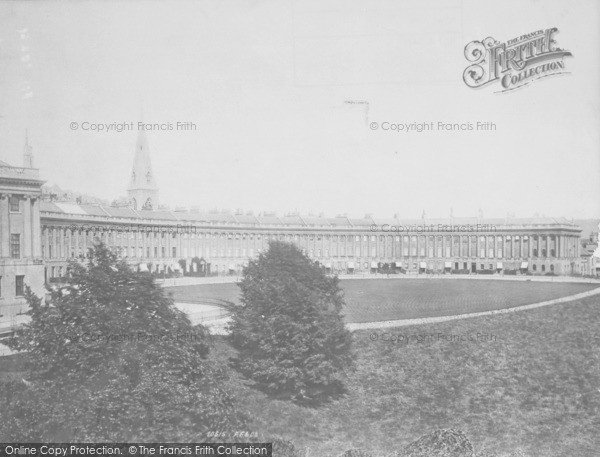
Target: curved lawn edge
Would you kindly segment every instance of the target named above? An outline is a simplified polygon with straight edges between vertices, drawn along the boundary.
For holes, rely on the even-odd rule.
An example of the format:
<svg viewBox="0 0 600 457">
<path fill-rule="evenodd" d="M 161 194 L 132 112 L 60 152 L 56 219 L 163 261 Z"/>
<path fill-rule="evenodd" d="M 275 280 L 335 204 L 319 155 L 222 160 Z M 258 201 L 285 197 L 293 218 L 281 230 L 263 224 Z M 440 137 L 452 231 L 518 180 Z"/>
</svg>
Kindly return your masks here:
<svg viewBox="0 0 600 457">
<path fill-rule="evenodd" d="M 534 309 L 555 304 L 565 303 L 581 299 L 600 294 L 600 286 L 598 288 L 588 291 L 568 296 L 526 305 L 521 305 L 509 308 L 472 313 L 444 316 L 424 318 L 405 319 L 385 321 L 379 321 L 360 323 L 350 323 L 346 324 L 347 328 L 353 331 L 367 329 L 390 328 L 444 322 L 461 319 L 503 314 Z"/>
<path fill-rule="evenodd" d="M 509 308 L 473 313 L 424 318 L 406 319 L 383 321 L 377 321 L 362 323 L 347 323 L 346 326 L 351 331 L 375 329 L 400 327 L 416 325 L 420 325 L 445 322 L 455 320 L 503 314 L 528 310 L 558 304 L 570 302 L 600 294 L 600 287 L 592 290 L 568 296 L 526 305 L 521 305 Z M 208 319 L 201 323 L 208 328 L 213 335 L 225 335 L 228 333 L 226 329 L 229 317 L 221 318 Z"/>
<path fill-rule="evenodd" d="M 469 274 L 461 275 L 437 275 L 433 274 L 421 275 L 400 275 L 360 274 L 354 275 L 343 274 L 337 275 L 340 280 L 403 280 L 408 279 L 433 280 L 437 279 L 452 280 L 458 280 L 463 279 L 484 281 L 488 280 L 495 281 L 522 281 L 562 283 L 577 283 L 600 284 L 600 278 L 591 278 L 564 276 L 513 276 L 491 275 L 473 275 Z M 160 279 L 155 282 L 165 288 L 196 285 L 234 283 L 241 281 L 241 276 L 232 276 L 228 277 L 189 277 Z"/>
</svg>

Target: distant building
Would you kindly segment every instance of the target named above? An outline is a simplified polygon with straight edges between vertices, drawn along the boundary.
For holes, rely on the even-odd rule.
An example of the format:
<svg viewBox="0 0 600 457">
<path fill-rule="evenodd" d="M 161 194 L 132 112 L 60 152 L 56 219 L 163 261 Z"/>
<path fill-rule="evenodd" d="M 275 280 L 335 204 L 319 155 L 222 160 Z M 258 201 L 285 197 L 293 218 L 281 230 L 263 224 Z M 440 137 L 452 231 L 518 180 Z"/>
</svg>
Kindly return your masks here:
<svg viewBox="0 0 600 457">
<path fill-rule="evenodd" d="M 600 250 L 598 242 L 598 231 L 592 231 L 589 236 L 583 237 L 582 236 L 580 252 L 582 267 L 582 274 L 593 276 L 600 276 Z"/>
<path fill-rule="evenodd" d="M 464 273 L 528 273 L 536 275 L 555 274 L 582 274 L 579 252 L 579 228 L 566 220 L 547 218 L 505 220 L 468 218 L 449 220 L 357 219 L 296 216 L 252 215 L 138 210 L 122 208 L 43 202 L 42 213 L 44 255 L 48 278 L 64 276 L 69 259 L 82 258 L 95 240 L 101 240 L 133 264 L 161 273 L 180 269 L 178 262 L 183 259 L 187 268 L 192 268 L 192 258 L 200 258 L 211 274 L 228 274 L 240 271 L 247 261 L 267 249 L 269 240 L 281 240 L 295 243 L 308 255 L 332 273 L 369 273 L 380 268 L 382 264 L 411 273 L 446 273 L 457 270 Z M 389 227 L 413 227 L 412 233 L 387 231 Z M 438 225 L 452 225 L 459 228 L 455 231 L 437 230 Z M 424 225 L 427 232 L 416 233 Z"/>
<path fill-rule="evenodd" d="M 400 218 L 380 219 L 368 215 L 363 218 L 288 215 L 212 212 L 158 209 L 158 188 L 152 170 L 148 141 L 144 132 L 140 132 L 136 142 L 134 162 L 128 192 L 129 205 L 114 206 L 84 203 L 81 199 L 71 202 L 40 198 L 42 183 L 37 169 L 0 164 L 0 314 L 24 305 L 23 292 L 26 283 L 41 295 L 44 282 L 59 281 L 68 274 L 69 262 L 83 260 L 95 242 L 101 241 L 141 270 L 162 274 L 182 270 L 210 275 L 237 274 L 248 261 L 267 249 L 270 240 L 291 241 L 330 273 L 373 273 L 377 271 L 401 271 L 408 274 L 444 273 L 561 275 L 586 274 L 597 270 L 580 253 L 581 227 L 563 218 L 467 218 L 429 219 L 425 217 L 413 220 Z M 33 155 L 27 139 L 24 155 L 24 164 L 33 165 Z"/>
<path fill-rule="evenodd" d="M 32 168 L 33 162 L 32 150 L 27 139 L 24 154 L 24 167 L 14 167 L 0 161 L 0 314 L 4 315 L 17 313 L 25 303 L 24 297 L 25 285 L 30 286 L 37 295 L 43 295 L 44 288 L 43 273 L 44 269 L 41 242 L 41 226 L 40 207 L 41 187 L 44 182 L 39 177 L 39 170 Z"/>
<path fill-rule="evenodd" d="M 136 145 L 134 162 L 128 194 L 132 204 L 128 206 L 85 205 L 55 202 L 42 202 L 42 242 L 47 280 L 64 276 L 70 259 L 82 259 L 95 240 L 100 240 L 141 269 L 164 273 L 181 270 L 180 263 L 189 271 L 200 266 L 191 261 L 196 257 L 205 274 L 229 274 L 238 272 L 247 261 L 267 249 L 269 240 L 282 240 L 294 243 L 331 273 L 369 273 L 385 267 L 410 273 L 447 272 L 538 274 L 582 274 L 579 249 L 580 227 L 564 218 L 486 219 L 482 216 L 473 218 L 428 219 L 409 220 L 396 217 L 391 219 L 375 219 L 369 215 L 360 218 L 289 215 L 261 214 L 187 211 L 178 208 L 174 211 L 158 209 L 158 189 L 152 172 L 150 151 L 145 133 L 140 131 Z"/>
</svg>

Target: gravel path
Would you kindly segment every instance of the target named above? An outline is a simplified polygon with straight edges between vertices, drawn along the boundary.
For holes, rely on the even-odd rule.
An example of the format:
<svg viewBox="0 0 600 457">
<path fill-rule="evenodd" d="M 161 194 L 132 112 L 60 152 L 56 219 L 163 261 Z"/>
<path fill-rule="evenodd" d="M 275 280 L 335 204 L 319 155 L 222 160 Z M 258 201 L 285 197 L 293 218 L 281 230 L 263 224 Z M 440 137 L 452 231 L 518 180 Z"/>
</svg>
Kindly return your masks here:
<svg viewBox="0 0 600 457">
<path fill-rule="evenodd" d="M 353 323 L 347 324 L 348 329 L 353 330 L 376 329 L 409 326 L 436 323 L 469 318 L 510 313 L 538 308 L 546 306 L 569 302 L 593 296 L 600 294 L 600 287 L 595 289 L 569 296 L 511 308 L 466 314 L 425 318 L 406 319 L 360 323 Z M 226 328 L 229 318 L 220 316 L 218 307 L 208 305 L 204 305 L 185 303 L 176 303 L 177 307 L 189 313 L 193 323 L 202 323 L 209 329 L 212 334 L 219 335 L 223 335 L 227 334 Z M 0 356 L 9 355 L 12 353 L 6 346 L 0 344 Z"/>
</svg>

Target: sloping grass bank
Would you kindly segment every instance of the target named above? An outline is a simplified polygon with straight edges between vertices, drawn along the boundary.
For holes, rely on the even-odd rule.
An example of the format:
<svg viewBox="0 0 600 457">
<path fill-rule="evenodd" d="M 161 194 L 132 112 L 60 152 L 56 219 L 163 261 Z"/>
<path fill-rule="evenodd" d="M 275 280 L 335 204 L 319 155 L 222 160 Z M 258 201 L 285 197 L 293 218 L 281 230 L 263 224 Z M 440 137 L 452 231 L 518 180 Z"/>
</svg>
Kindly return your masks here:
<svg viewBox="0 0 600 457">
<path fill-rule="evenodd" d="M 349 378 L 347 396 L 317 408 L 307 408 L 270 398 L 250 387 L 236 374 L 231 379 L 245 408 L 253 413 L 253 428 L 268 436 L 279 435 L 294 441 L 298 447 L 311 449 L 310 456 L 339 455 L 343 450 L 353 447 L 368 449 L 380 455 L 385 455 L 437 428 L 463 429 L 478 451 L 484 448 L 501 453 L 513 451 L 519 447 L 532 456 L 597 456 L 600 445 L 600 305 L 598 296 L 581 301 L 511 314 L 462 320 L 444 323 L 378 331 L 359 331 L 354 334 L 358 358 L 357 369 Z M 212 356 L 224 359 L 234 354 L 232 349 L 219 337 Z"/>
</svg>

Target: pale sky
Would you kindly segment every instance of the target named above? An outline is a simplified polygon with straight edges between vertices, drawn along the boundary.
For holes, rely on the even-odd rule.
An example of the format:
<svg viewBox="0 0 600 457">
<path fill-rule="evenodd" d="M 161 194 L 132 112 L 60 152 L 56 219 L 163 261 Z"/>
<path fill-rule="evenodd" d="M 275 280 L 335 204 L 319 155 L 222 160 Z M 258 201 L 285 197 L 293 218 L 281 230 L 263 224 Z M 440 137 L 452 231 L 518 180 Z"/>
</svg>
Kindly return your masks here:
<svg viewBox="0 0 600 457">
<path fill-rule="evenodd" d="M 26 127 L 41 176 L 51 184 L 111 200 L 126 193 L 137 132 L 95 132 L 70 129 L 70 123 L 138 122 L 142 111 L 145 123 L 194 122 L 198 130 L 148 132 L 161 204 L 264 211 L 361 215 L 419 217 L 424 209 L 429 217 L 462 216 L 475 216 L 480 208 L 489 217 L 547 215 L 581 218 L 600 216 L 600 1 L 583 1 L 421 1 L 324 0 L 282 1 L 96 1 L 0 2 L 0 160 L 21 166 Z M 466 43 L 491 36 L 502 42 L 530 32 L 557 26 L 557 45 L 574 53 L 565 60 L 568 75 L 542 79 L 511 93 L 497 94 L 498 86 L 470 89 L 461 78 L 468 64 L 463 54 Z M 369 129 L 369 122 L 411 123 L 416 122 L 472 123 L 495 122 L 497 131 L 401 133 Z M 344 101 L 367 101 L 367 106 Z"/>
</svg>

